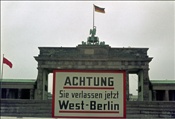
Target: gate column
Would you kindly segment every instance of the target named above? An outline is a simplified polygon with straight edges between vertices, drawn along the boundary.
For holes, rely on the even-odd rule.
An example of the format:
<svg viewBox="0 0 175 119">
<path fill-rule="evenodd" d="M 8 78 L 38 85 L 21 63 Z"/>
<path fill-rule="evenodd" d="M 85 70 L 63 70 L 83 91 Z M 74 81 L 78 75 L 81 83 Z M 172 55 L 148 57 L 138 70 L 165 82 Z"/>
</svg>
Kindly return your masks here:
<svg viewBox="0 0 175 119">
<path fill-rule="evenodd" d="M 149 95 L 150 91 L 149 86 L 149 82 L 148 69 L 143 69 L 141 70 L 140 70 L 138 74 L 139 78 L 138 85 L 138 100 L 141 101 L 149 101 L 150 99 L 150 93 Z"/>
<path fill-rule="evenodd" d="M 36 85 L 35 95 L 35 99 L 42 100 L 43 90 L 43 85 L 42 87 L 43 83 L 42 77 L 43 69 L 42 68 L 38 68 L 38 73 Z"/>
<path fill-rule="evenodd" d="M 127 69 L 126 71 L 126 96 L 128 102 L 129 100 L 129 73 Z"/>
<path fill-rule="evenodd" d="M 35 93 L 35 99 L 44 100 L 48 99 L 47 98 L 48 84 L 48 73 L 45 69 L 41 68 L 38 68 L 38 72 L 37 81 Z"/>
<path fill-rule="evenodd" d="M 149 80 L 149 76 L 148 72 L 149 70 L 148 69 L 144 69 L 143 72 L 143 101 L 149 101 L 150 99 L 150 95 L 149 92 L 150 94 L 149 84 L 150 84 Z"/>
</svg>

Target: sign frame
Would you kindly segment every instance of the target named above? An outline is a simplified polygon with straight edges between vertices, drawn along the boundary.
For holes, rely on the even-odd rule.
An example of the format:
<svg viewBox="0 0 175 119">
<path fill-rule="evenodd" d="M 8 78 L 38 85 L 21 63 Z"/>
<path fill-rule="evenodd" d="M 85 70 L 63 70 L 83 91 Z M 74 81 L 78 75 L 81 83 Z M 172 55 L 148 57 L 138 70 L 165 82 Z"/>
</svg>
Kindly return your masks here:
<svg viewBox="0 0 175 119">
<path fill-rule="evenodd" d="M 87 70 L 71 69 L 73 70 L 69 69 L 56 69 L 58 70 L 54 70 L 53 73 L 53 88 L 52 103 L 52 117 L 55 118 L 83 118 L 81 119 L 86 118 L 98 118 L 107 119 L 105 118 L 111 119 L 122 118 L 126 118 L 126 71 L 124 70 Z M 123 102 L 122 107 L 123 105 L 123 116 L 117 117 L 103 117 L 97 116 L 99 117 L 88 116 L 90 117 L 86 116 L 56 116 L 55 113 L 55 99 L 56 95 L 55 97 L 56 81 L 57 80 L 56 73 L 58 72 L 61 73 L 59 72 L 74 73 L 72 72 L 79 73 L 121 73 L 123 76 Z M 103 113 L 103 111 L 100 112 Z"/>
</svg>

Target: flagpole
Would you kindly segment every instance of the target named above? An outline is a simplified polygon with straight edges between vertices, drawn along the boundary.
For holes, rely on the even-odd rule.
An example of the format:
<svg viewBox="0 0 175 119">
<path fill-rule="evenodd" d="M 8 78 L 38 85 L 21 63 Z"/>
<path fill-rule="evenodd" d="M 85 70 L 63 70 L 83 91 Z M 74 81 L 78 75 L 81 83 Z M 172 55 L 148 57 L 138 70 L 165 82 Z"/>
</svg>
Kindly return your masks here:
<svg viewBox="0 0 175 119">
<path fill-rule="evenodd" d="M 94 17 L 95 17 L 94 13 L 95 9 L 93 4 L 93 29 L 94 27 Z"/>
<path fill-rule="evenodd" d="M 2 77 L 1 65 L 3 65 L 3 61 L 2 61 L 3 59 L 1 59 L 1 51 L 2 51 L 2 47 L 1 46 L 3 46 L 1 45 L 2 42 L 1 42 L 1 40 L 0 40 L 0 80 Z M 2 61 L 2 62 L 1 61 Z M 2 64 L 1 64 L 2 63 Z"/>
<path fill-rule="evenodd" d="M 3 53 L 2 65 L 2 70 L 1 77 L 3 80 L 3 63 L 4 55 Z"/>
</svg>

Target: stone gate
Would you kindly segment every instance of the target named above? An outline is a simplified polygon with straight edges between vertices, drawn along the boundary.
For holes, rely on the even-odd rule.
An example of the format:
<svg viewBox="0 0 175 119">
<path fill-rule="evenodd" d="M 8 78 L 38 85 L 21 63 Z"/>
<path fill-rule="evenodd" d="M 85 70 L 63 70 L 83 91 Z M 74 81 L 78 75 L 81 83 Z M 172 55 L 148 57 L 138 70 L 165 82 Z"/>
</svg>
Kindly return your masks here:
<svg viewBox="0 0 175 119">
<path fill-rule="evenodd" d="M 148 48 L 112 48 L 108 45 L 79 45 L 76 47 L 39 47 L 40 53 L 39 55 L 34 57 L 38 63 L 38 68 L 37 66 L 38 72 L 37 80 L 36 82 L 35 99 L 43 100 L 47 100 L 48 88 L 48 74 L 53 72 L 53 70 L 58 69 L 80 69 L 87 70 L 85 69 L 92 70 L 125 70 L 127 74 L 126 81 L 127 82 L 126 87 L 127 100 L 129 100 L 129 74 L 137 74 L 138 76 L 138 100 L 141 101 L 148 101 L 152 99 L 151 94 L 149 82 L 149 62 L 153 59 L 147 55 Z"/>
</svg>

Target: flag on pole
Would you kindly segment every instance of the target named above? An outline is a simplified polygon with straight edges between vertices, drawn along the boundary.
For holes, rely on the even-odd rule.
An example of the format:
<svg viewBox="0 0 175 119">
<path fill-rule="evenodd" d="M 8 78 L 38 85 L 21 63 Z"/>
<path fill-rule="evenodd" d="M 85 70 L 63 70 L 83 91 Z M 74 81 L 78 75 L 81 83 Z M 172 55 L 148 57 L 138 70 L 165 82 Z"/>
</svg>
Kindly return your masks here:
<svg viewBox="0 0 175 119">
<path fill-rule="evenodd" d="M 94 8 L 96 12 L 105 13 L 105 8 L 101 8 L 95 5 L 94 4 Z"/>
<path fill-rule="evenodd" d="M 12 64 L 9 60 L 4 57 L 3 58 L 3 63 L 7 65 L 11 68 L 12 68 Z"/>
</svg>

